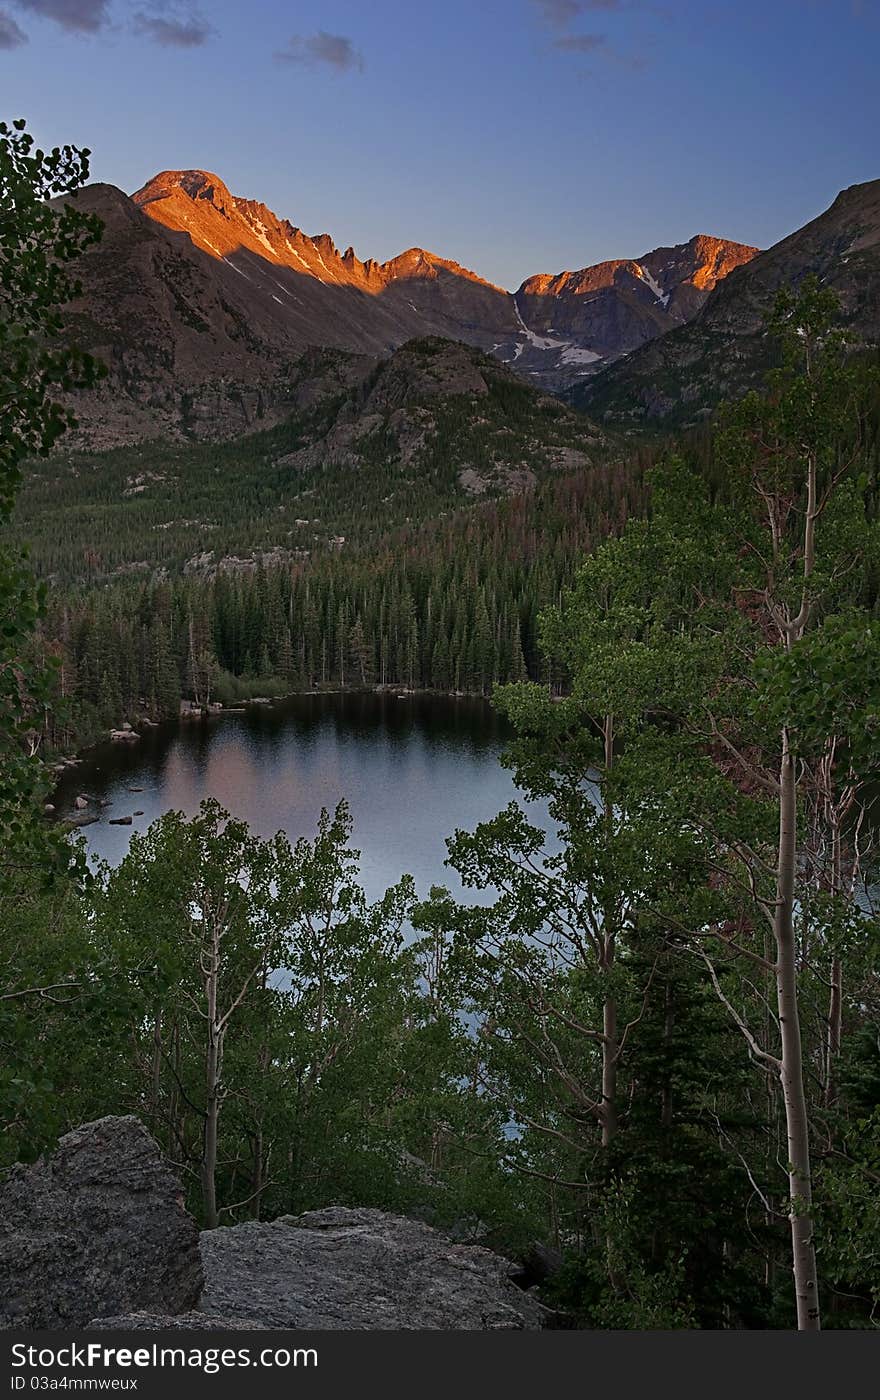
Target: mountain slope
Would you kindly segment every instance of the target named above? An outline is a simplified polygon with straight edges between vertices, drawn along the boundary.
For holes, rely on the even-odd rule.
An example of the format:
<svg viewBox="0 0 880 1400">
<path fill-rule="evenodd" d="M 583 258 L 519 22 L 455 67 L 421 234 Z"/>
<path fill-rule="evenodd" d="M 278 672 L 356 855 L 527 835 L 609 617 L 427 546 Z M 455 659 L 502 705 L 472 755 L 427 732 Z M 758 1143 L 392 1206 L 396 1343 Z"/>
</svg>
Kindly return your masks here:
<svg viewBox="0 0 880 1400">
<path fill-rule="evenodd" d="M 153 442 L 89 454 L 69 452 L 33 464 L 19 498 L 15 519 L 40 574 L 61 582 L 93 582 L 130 574 L 231 571 L 366 545 L 378 548 L 394 529 L 437 520 L 477 501 L 523 492 L 560 472 L 583 473 L 609 456 L 610 442 L 587 418 L 536 389 L 480 350 L 437 338 L 409 342 L 347 387 L 341 383 L 351 363 L 337 355 L 312 356 L 315 380 L 337 378 L 337 392 L 324 392 L 277 426 L 227 442 Z"/>
<path fill-rule="evenodd" d="M 466 330 L 468 342 L 488 346 L 499 327 L 513 334 L 516 325 L 508 294 L 470 271 L 416 247 L 385 263 L 362 262 L 351 248 L 341 255 L 327 233 L 311 238 L 258 202 L 234 197 L 218 177 L 203 171 L 169 171 L 157 176 L 132 196 L 132 202 L 165 230 L 187 234 L 197 248 L 223 261 L 283 307 L 292 332 L 306 344 L 327 344 L 346 349 L 382 353 L 417 334 L 433 333 L 456 339 Z"/>
<path fill-rule="evenodd" d="M 274 294 L 294 298 L 288 310 L 309 343 L 334 343 L 349 349 L 386 350 L 414 335 L 439 335 L 480 346 L 553 388 L 584 375 L 587 367 L 630 350 L 692 317 L 717 281 L 756 253 L 756 248 L 699 235 L 686 244 L 654 250 L 637 262 L 621 260 L 551 277 L 544 274 L 526 280 L 513 296 L 459 265 L 416 247 L 384 263 L 360 260 L 351 248 L 341 255 L 327 233 L 311 238 L 260 203 L 235 197 L 217 176 L 199 171 L 168 171 L 154 178 L 131 198 L 140 209 L 167 229 L 188 234 L 197 247 L 220 258 Z M 360 304 L 362 339 L 353 328 L 308 320 L 323 306 L 321 292 L 340 287 L 374 300 Z M 371 315 L 386 341 L 377 346 Z M 295 274 L 294 295 L 288 288 L 288 274 Z M 328 341 L 334 330 L 343 338 Z"/>
<path fill-rule="evenodd" d="M 315 345 L 362 358 L 353 375 L 412 338 L 438 335 L 486 349 L 533 381 L 554 390 L 593 372 L 603 357 L 619 355 L 693 314 L 715 280 L 753 250 L 701 236 L 678 248 L 657 250 L 637 263 L 621 261 L 572 273 L 530 279 L 513 295 L 455 263 L 416 247 L 382 264 L 338 251 L 327 234 L 310 237 L 257 202 L 234 197 L 218 177 L 202 171 L 165 171 L 130 198 L 108 184 L 88 187 L 76 199 L 106 222 L 104 241 L 85 255 L 78 269 L 84 294 L 69 314 L 71 335 L 105 359 L 111 373 L 100 389 L 80 402 L 81 445 L 97 448 L 154 437 L 227 437 L 281 420 L 303 397 L 303 353 Z"/>
<path fill-rule="evenodd" d="M 95 184 L 76 196 L 78 205 L 100 216 L 105 226 L 101 243 L 81 258 L 77 271 L 84 293 L 66 312 L 70 338 L 102 358 L 110 374 L 97 390 L 76 401 L 81 424 L 77 444 L 95 449 L 157 437 L 192 436 L 224 437 L 247 431 L 288 414 L 295 407 L 301 381 L 312 369 L 301 361 L 308 342 L 284 310 L 264 294 L 256 294 L 233 267 L 200 251 L 187 237 L 163 231 L 116 187 Z M 365 373 L 373 359 L 366 356 L 357 372 Z"/>
<path fill-rule="evenodd" d="M 693 318 L 714 287 L 735 268 L 749 261 L 758 252 L 757 248 L 698 234 L 686 244 L 656 249 L 637 260 L 617 260 L 553 276 L 543 274 L 526 280 L 515 296 L 522 319 L 534 332 L 589 344 L 597 359 L 615 359 Z"/>
<path fill-rule="evenodd" d="M 687 423 L 705 416 L 722 398 L 737 395 L 758 383 L 770 360 L 772 350 L 762 331 L 763 322 L 780 287 L 797 284 L 811 272 L 840 297 L 844 325 L 854 345 L 880 342 L 880 179 L 846 188 L 823 214 L 744 265 L 737 267 L 713 289 L 702 309 L 690 323 L 652 342 L 597 374 L 593 380 L 572 391 L 572 400 L 600 419 L 619 426 L 647 427 Z"/>
</svg>

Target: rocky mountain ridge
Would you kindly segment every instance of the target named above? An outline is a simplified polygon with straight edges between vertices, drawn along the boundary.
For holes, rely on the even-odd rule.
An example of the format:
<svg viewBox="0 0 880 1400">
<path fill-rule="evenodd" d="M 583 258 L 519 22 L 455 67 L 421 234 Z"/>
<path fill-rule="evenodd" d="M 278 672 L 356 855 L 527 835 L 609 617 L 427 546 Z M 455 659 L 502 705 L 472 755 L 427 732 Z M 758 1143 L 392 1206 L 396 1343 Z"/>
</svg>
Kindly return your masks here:
<svg viewBox="0 0 880 1400">
<path fill-rule="evenodd" d="M 702 235 L 683 245 L 575 272 L 530 277 L 516 293 L 507 292 L 460 265 L 417 247 L 383 263 L 338 250 L 327 233 L 311 237 L 258 202 L 234 196 L 219 177 L 200 170 L 161 172 L 130 198 L 112 185 L 89 185 L 76 200 L 105 221 L 105 239 L 80 262 L 83 296 L 70 310 L 70 335 L 106 360 L 110 373 L 102 388 L 79 404 L 84 445 L 98 447 L 155 436 L 193 435 L 230 436 L 283 418 L 303 377 L 296 364 L 307 350 L 316 346 L 374 360 L 414 338 L 437 336 L 463 342 L 491 353 L 537 385 L 553 390 L 575 383 L 606 361 L 626 353 L 693 315 L 718 279 L 756 250 Z"/>
<path fill-rule="evenodd" d="M 574 344 L 588 339 L 596 361 L 611 361 L 693 318 L 712 289 L 735 268 L 749 261 L 759 250 L 753 247 L 698 234 L 685 244 L 656 249 L 635 260 L 613 260 L 577 271 L 527 278 L 516 294 L 516 303 L 525 324 L 536 333 L 566 338 Z"/>
<path fill-rule="evenodd" d="M 311 237 L 287 220 L 281 220 L 263 203 L 233 196 L 220 178 L 206 171 L 163 171 L 131 196 L 133 203 L 166 228 L 188 233 L 196 245 L 221 257 L 247 249 L 283 268 L 293 263 L 320 282 L 350 286 L 371 294 L 382 292 L 398 280 L 414 277 L 436 278 L 444 270 L 496 293 L 504 291 L 454 262 L 440 258 L 422 248 L 412 247 L 387 262 L 361 261 L 350 246 L 342 255 L 327 232 Z"/>
<path fill-rule="evenodd" d="M 572 401 L 615 428 L 647 430 L 691 424 L 705 417 L 723 397 L 734 397 L 759 384 L 772 359 L 773 349 L 762 328 L 779 288 L 798 285 L 810 273 L 839 297 L 843 327 L 854 350 L 880 342 L 880 179 L 844 189 L 825 212 L 767 250 L 735 268 L 714 286 L 692 320 L 599 372 L 593 380 L 572 390 Z"/>
</svg>

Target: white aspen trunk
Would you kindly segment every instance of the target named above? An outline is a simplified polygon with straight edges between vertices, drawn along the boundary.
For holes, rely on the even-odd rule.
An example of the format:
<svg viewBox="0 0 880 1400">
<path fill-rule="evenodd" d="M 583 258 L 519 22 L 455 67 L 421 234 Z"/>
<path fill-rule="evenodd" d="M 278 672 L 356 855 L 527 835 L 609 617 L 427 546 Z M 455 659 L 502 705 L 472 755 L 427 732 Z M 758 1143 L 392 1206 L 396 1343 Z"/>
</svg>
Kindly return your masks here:
<svg viewBox="0 0 880 1400">
<path fill-rule="evenodd" d="M 790 1222 L 798 1330 L 817 1331 L 821 1328 L 813 1230 L 809 1127 L 804 1084 L 794 928 L 794 891 L 796 856 L 796 828 L 797 788 L 794 759 L 789 746 L 788 732 L 783 730 L 780 775 L 780 808 L 776 904 L 774 930 L 777 953 L 776 965 L 777 1005 L 781 1037 L 780 1079 L 783 1093 L 788 1147 Z"/>
<path fill-rule="evenodd" d="M 843 974 L 841 959 L 836 954 L 832 960 L 830 984 L 826 1057 L 825 1107 L 832 1107 L 837 1098 L 836 1072 L 842 1041 Z M 841 824 L 838 812 L 833 811 L 831 816 L 832 834 L 832 857 L 831 880 L 832 893 L 835 897 L 841 892 L 842 880 Z M 830 793 L 832 779 L 830 765 L 827 786 Z"/>
<path fill-rule="evenodd" d="M 776 954 L 777 1009 L 780 1027 L 781 1055 L 779 1074 L 783 1095 L 788 1150 L 789 1210 L 798 1331 L 820 1331 L 821 1323 L 813 1228 L 809 1125 L 804 1080 L 794 922 L 794 896 L 797 861 L 797 776 L 787 728 L 782 729 L 779 783 L 779 823 L 774 930 Z M 804 523 L 802 591 L 799 612 L 785 628 L 784 643 L 787 651 L 804 636 L 811 612 L 810 585 L 815 565 L 815 529 L 817 517 L 817 464 L 815 452 L 809 452 L 807 463 L 807 499 Z"/>
<path fill-rule="evenodd" d="M 618 1042 L 616 997 L 606 990 L 603 999 L 602 1083 L 601 1125 L 602 1129 L 602 1147 L 606 1150 L 610 1145 L 618 1128 L 617 1105 L 617 1076 L 619 1049 Z M 613 912 L 610 908 L 605 911 L 605 924 L 602 943 L 602 974 L 608 980 L 613 970 L 615 952 L 615 936 L 613 926 Z M 614 759 L 614 717 L 610 714 L 605 717 L 604 732 L 604 768 L 606 776 L 610 774 Z M 609 839 L 613 833 L 614 814 L 605 796 L 605 821 Z"/>
<path fill-rule="evenodd" d="M 219 974 L 219 936 L 215 925 L 205 982 L 207 1011 L 205 1069 L 206 1077 L 206 1104 L 201 1175 L 205 1228 L 214 1229 L 218 1224 L 216 1192 L 216 1172 L 220 1097 L 221 1045 L 217 1001 Z"/>
<path fill-rule="evenodd" d="M 618 1126 L 617 1107 L 617 1067 L 618 1055 L 617 1014 L 616 999 L 608 994 L 603 1001 L 602 1083 L 602 1109 L 601 1114 L 602 1148 L 608 1150 L 616 1134 Z"/>
<path fill-rule="evenodd" d="M 206 1229 L 215 1229 L 218 1224 L 218 1217 L 216 1197 L 216 1175 L 219 1103 L 217 1094 L 215 1089 L 208 1097 L 206 1112 L 202 1169 L 202 1190 Z M 207 1073 L 211 1073 L 210 1061 Z"/>
</svg>

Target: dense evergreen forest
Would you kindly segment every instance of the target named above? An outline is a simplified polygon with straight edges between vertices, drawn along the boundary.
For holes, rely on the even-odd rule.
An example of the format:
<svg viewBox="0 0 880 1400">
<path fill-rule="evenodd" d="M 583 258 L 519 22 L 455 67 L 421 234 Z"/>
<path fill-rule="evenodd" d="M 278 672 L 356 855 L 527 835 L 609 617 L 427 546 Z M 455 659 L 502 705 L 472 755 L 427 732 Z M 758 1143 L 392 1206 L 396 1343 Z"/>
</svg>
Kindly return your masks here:
<svg viewBox="0 0 880 1400">
<path fill-rule="evenodd" d="M 385 686 L 490 695 L 495 684 L 527 678 L 558 687 L 563 679 L 538 644 L 538 619 L 544 608 L 557 604 L 584 555 L 648 507 L 647 471 L 671 447 L 665 443 L 629 448 L 625 460 L 547 477 L 531 490 L 469 506 L 382 534 L 374 518 L 361 545 L 317 551 L 307 558 L 218 571 L 131 576 L 85 587 L 54 586 L 39 631 L 39 650 L 57 662 L 56 701 L 44 716 L 43 738 L 49 750 L 66 750 L 95 740 L 124 720 L 168 718 L 178 714 L 181 700 L 207 706 L 318 688 Z M 875 512 L 880 476 L 880 409 L 868 389 L 863 407 L 864 497 L 867 511 Z M 716 462 L 713 434 L 702 429 L 673 444 L 720 499 L 731 490 Z M 866 572 L 867 594 L 877 582 Z"/>
<path fill-rule="evenodd" d="M 93 455 L 53 456 L 29 463 L 14 519 L 32 568 L 52 586 L 49 607 L 40 628 L 39 649 L 59 662 L 58 689 L 43 735 L 49 748 L 77 746 L 122 721 L 175 715 L 182 699 L 200 705 L 316 687 L 389 685 L 488 694 L 496 682 L 541 675 L 535 629 L 540 608 L 557 600 L 578 559 L 643 504 L 642 472 L 650 454 L 624 461 L 603 434 L 558 401 L 538 393 L 481 352 L 434 339 L 410 343 L 347 393 L 334 393 L 279 427 L 230 443 L 149 444 Z"/>
<path fill-rule="evenodd" d="M 465 509 L 443 520 L 397 531 L 380 543 L 349 552 L 326 551 L 309 560 L 204 577 L 183 576 L 146 582 L 136 579 L 78 591 L 53 590 L 40 629 L 39 646 L 57 659 L 58 702 L 44 718 L 49 748 L 66 748 L 144 713 L 154 719 L 176 715 L 182 698 L 203 705 L 314 688 L 392 686 L 490 695 L 494 683 L 532 677 L 554 679 L 536 643 L 540 609 L 557 602 L 577 563 L 595 542 L 618 530 L 645 498 L 639 465 L 603 468 L 552 479 L 530 493 Z"/>
<path fill-rule="evenodd" d="M 876 366 L 846 353 L 833 298 L 808 279 L 780 297 L 767 324 L 781 355 L 764 393 L 749 395 L 688 443 L 535 481 L 531 489 L 431 520 L 395 521 L 386 542 L 246 571 L 38 588 L 11 546 L 0 560 L 0 967 L 2 1165 L 32 1159 L 76 1123 L 108 1113 L 137 1113 L 186 1182 L 188 1207 L 209 1227 L 340 1202 L 415 1213 L 521 1257 L 555 1258 L 542 1293 L 575 1326 L 597 1328 L 876 1328 L 880 1291 L 880 983 L 874 795 L 880 758 Z M 449 833 L 449 859 L 466 889 L 491 890 L 492 902 L 475 906 L 443 889 L 416 890 L 407 874 L 373 905 L 364 896 L 347 808 L 324 814 L 312 840 L 261 839 L 211 802 L 192 821 L 170 812 L 139 835 L 116 870 L 88 871 L 78 846 L 41 818 L 49 781 L 39 750 L 132 713 L 298 685 L 435 685 L 493 694 L 513 733 L 506 760 L 522 796 L 546 802 L 557 838 L 551 849 L 518 802 L 474 830 Z M 0 188 L 15 213 L 0 229 L 0 301 L 0 399 L 14 407 L 0 428 L 4 523 L 26 461 L 48 456 L 68 423 L 54 396 L 99 371 L 58 345 L 57 304 L 73 294 L 62 269 L 100 230 L 43 202 L 87 177 L 82 152 L 38 153 L 22 128 L 0 127 Z"/>
</svg>

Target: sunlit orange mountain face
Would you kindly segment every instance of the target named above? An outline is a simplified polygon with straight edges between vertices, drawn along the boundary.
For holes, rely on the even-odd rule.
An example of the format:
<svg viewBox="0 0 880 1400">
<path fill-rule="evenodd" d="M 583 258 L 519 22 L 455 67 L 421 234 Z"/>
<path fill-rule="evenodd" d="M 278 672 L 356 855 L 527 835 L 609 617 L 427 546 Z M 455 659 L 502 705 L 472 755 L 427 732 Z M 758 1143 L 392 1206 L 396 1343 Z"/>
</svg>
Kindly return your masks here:
<svg viewBox="0 0 880 1400">
<path fill-rule="evenodd" d="M 296 317 L 295 289 L 305 274 L 325 287 L 350 289 L 381 300 L 383 312 L 413 334 L 455 334 L 510 361 L 526 357 L 521 369 L 563 381 L 588 373 L 591 365 L 617 356 L 693 316 L 717 281 L 757 252 L 755 248 L 700 235 L 679 247 L 658 249 L 638 261 L 620 260 L 557 275 L 538 274 L 511 294 L 479 277 L 476 273 L 421 248 L 411 248 L 387 262 L 361 261 L 350 247 L 341 255 L 327 233 L 312 238 L 256 201 L 235 198 L 217 176 L 200 171 L 178 171 L 159 174 L 132 197 L 135 204 L 163 227 L 187 234 L 199 249 L 225 260 L 242 275 L 261 280 L 294 304 L 289 308 Z M 297 279 L 292 287 L 266 271 L 267 260 L 276 269 L 288 269 Z M 400 342 L 393 329 L 377 316 L 375 333 L 391 335 L 382 349 Z M 368 349 L 362 339 L 344 348 Z"/>
<path fill-rule="evenodd" d="M 259 202 L 234 197 L 218 177 L 201 171 L 176 171 L 159 174 L 132 197 L 132 202 L 156 223 L 168 230 L 187 235 L 195 247 L 224 263 L 283 308 L 280 312 L 307 344 L 324 344 L 355 351 L 388 351 L 406 338 L 431 331 L 454 335 L 471 325 L 473 343 L 482 345 L 495 326 L 515 335 L 516 321 L 508 294 L 464 268 L 416 247 L 387 262 L 361 261 L 351 247 L 341 255 L 328 234 L 310 237 Z M 328 324 L 322 333 L 313 322 L 316 308 L 327 308 Z"/>
<path fill-rule="evenodd" d="M 305 272 L 324 284 L 353 287 L 376 296 L 399 280 L 434 278 L 444 271 L 496 293 L 502 291 L 457 264 L 437 257 L 419 248 L 412 248 L 385 264 L 360 260 L 351 247 L 342 256 L 327 233 L 310 237 L 285 220 L 281 220 L 262 203 L 233 197 L 218 176 L 201 171 L 167 171 L 158 175 L 132 196 L 133 202 L 164 227 L 185 233 L 205 251 L 224 258 L 247 251 L 280 267 L 288 267 L 299 275 Z"/>
<path fill-rule="evenodd" d="M 511 294 L 476 273 L 419 247 L 383 263 L 338 249 L 328 234 L 309 235 L 259 202 L 234 196 L 217 175 L 189 169 L 159 173 L 131 197 L 110 185 L 92 185 L 78 195 L 79 203 L 102 216 L 105 238 L 81 262 L 82 299 L 72 308 L 71 325 L 78 338 L 104 357 L 111 371 L 100 392 L 81 407 L 82 437 L 93 447 L 171 431 L 223 436 L 278 417 L 301 401 L 362 376 L 371 364 L 410 339 L 431 336 L 458 340 L 492 353 L 543 389 L 564 389 L 697 314 L 715 284 L 758 250 L 701 234 L 682 245 L 570 272 L 536 275 Z M 328 358 L 315 351 L 344 352 Z"/>
</svg>

